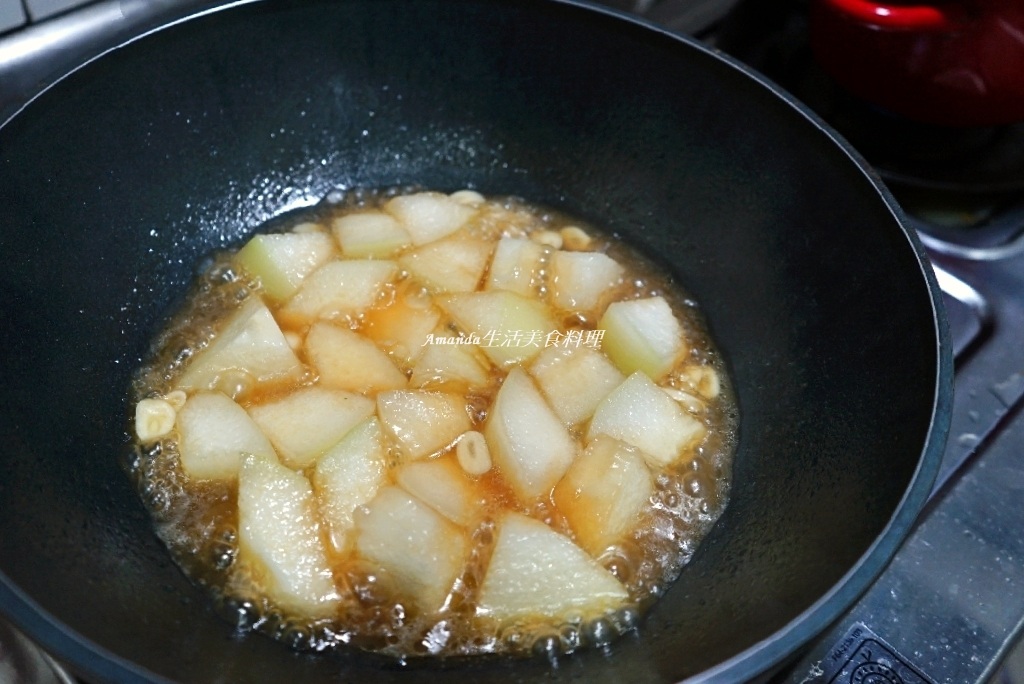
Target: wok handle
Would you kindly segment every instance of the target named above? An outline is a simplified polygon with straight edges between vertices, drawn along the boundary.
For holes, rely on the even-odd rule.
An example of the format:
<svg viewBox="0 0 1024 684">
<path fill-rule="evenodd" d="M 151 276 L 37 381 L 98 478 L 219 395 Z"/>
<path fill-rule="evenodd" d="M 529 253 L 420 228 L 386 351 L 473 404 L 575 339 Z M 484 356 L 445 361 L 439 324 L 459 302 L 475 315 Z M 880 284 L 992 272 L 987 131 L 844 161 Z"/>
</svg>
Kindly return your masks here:
<svg viewBox="0 0 1024 684">
<path fill-rule="evenodd" d="M 899 31 L 940 32 L 951 31 L 962 25 L 964 20 L 963 11 L 957 3 L 929 3 L 923 0 L 912 4 L 896 1 L 888 2 L 872 0 L 817 0 L 834 12 L 843 15 L 855 22 L 879 29 Z"/>
</svg>

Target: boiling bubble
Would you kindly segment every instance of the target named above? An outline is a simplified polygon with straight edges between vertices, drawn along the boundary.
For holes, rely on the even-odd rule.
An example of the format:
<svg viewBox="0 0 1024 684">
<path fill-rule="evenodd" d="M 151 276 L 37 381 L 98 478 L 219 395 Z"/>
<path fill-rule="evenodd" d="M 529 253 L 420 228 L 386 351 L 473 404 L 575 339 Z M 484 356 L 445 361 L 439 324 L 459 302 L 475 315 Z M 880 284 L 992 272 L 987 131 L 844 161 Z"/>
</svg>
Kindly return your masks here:
<svg viewBox="0 0 1024 684">
<path fill-rule="evenodd" d="M 616 636 L 616 632 L 610 620 L 606 618 L 599 618 L 592 621 L 586 625 L 584 633 L 585 638 L 592 644 L 600 646 L 608 643 Z"/>
</svg>

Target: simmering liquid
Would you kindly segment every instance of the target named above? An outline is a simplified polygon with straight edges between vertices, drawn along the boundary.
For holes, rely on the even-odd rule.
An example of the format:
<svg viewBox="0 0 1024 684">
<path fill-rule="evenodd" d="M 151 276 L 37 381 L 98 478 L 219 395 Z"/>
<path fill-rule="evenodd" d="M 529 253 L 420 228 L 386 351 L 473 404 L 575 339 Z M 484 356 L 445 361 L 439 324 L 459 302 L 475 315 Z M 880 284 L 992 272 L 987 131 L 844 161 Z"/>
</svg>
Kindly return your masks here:
<svg viewBox="0 0 1024 684">
<path fill-rule="evenodd" d="M 269 297 L 266 284 L 231 251 L 217 255 L 193 287 L 185 305 L 154 341 L 149 362 L 137 372 L 132 391 L 134 402 L 184 395 L 185 406 L 199 393 L 221 392 L 250 413 L 305 388 L 322 386 L 324 375 L 306 341 L 312 327 L 322 319 L 372 341 L 400 373 L 403 390 L 457 394 L 465 402 L 465 431 L 429 453 L 412 455 L 403 433 L 383 413 L 380 390 L 353 391 L 375 401 L 384 459 L 370 496 L 353 507 L 351 527 L 333 529 L 315 461 L 289 469 L 306 477 L 313 491 L 313 538 L 323 553 L 332 588 L 328 610 L 305 611 L 281 599 L 260 549 L 248 549 L 242 541 L 239 482 L 250 465 L 226 477 L 198 477 L 183 466 L 180 424 L 155 438 L 139 439 L 129 471 L 160 535 L 183 572 L 209 592 L 221 613 L 241 630 L 262 632 L 301 650 L 325 651 L 354 647 L 397 657 L 539 653 L 550 656 L 605 643 L 636 627 L 642 614 L 676 578 L 726 504 L 737 415 L 725 368 L 702 322 L 698 307 L 671 279 L 622 242 L 574 218 L 511 198 L 485 198 L 467 191 L 440 197 L 472 210 L 458 228 L 438 238 L 392 247 L 390 254 L 359 258 L 395 260 L 400 266 L 365 309 L 294 315 L 293 296 Z M 594 517 L 566 509 L 587 504 L 587 484 L 545 486 L 539 495 L 524 495 L 524 483 L 501 465 L 507 461 L 489 426 L 497 399 L 513 370 L 558 409 L 566 394 L 546 384 L 539 365 L 558 349 L 570 354 L 580 347 L 599 352 L 602 368 L 616 366 L 604 355 L 600 323 L 610 303 L 654 299 L 666 302 L 685 339 L 685 349 L 658 378 L 649 378 L 699 430 L 699 436 L 668 459 L 654 458 L 616 432 L 614 443 L 651 486 L 627 516 L 628 526 L 611 537 L 586 527 Z M 412 463 L 443 464 L 472 499 L 470 516 L 452 516 L 427 498 L 430 520 L 462 540 L 455 574 L 442 601 L 428 605 L 403 584 L 407 575 L 367 551 L 373 511 L 385 490 L 421 503 L 403 475 Z M 502 527 L 511 514 L 540 522 L 578 548 L 582 557 L 624 590 L 615 600 L 586 603 L 552 616 L 541 593 L 536 608 L 483 609 L 499 600 L 483 596 Z M 301 371 L 262 381 L 238 369 L 218 373 L 199 387 L 182 381 L 191 366 L 212 348 L 230 316 L 255 298 L 262 298 L 301 364 Z M 484 266 L 450 264 L 451 277 L 474 283 L 471 292 L 500 291 L 499 285 L 519 288 L 521 297 L 541 303 L 556 327 L 551 330 L 490 331 L 469 329 L 454 303 L 459 298 L 435 278 L 429 245 L 441 242 L 462 255 L 460 240 L 483 246 Z M 338 193 L 274 230 L 327 235 L 335 239 L 331 261 L 350 259 L 338 219 L 360 213 L 396 214 L 390 203 L 401 191 Z M 561 266 L 557 253 L 604 254 L 617 264 L 595 303 L 573 304 L 587 296 L 563 291 L 574 278 L 585 284 L 592 268 L 579 277 Z M 445 370 L 422 366 L 426 349 L 444 343 L 465 350 L 482 375 L 472 381 L 452 380 Z M 558 414 L 566 436 L 574 446 L 573 464 L 594 444 L 594 413 L 613 410 L 607 396 L 581 419 Z M 500 240 L 514 239 L 536 258 L 500 275 L 495 251 Z M 485 471 L 476 472 L 460 458 L 458 442 L 470 433 L 484 434 Z M 397 335 L 425 309 L 436 313 L 437 321 L 418 347 Z M 499 345 L 526 358 L 502 362 L 489 345 Z M 638 371 L 619 368 L 605 395 Z M 567 467 L 554 482 L 571 476 L 586 484 L 592 475 Z M 629 495 L 603 483 L 603 504 Z"/>
</svg>

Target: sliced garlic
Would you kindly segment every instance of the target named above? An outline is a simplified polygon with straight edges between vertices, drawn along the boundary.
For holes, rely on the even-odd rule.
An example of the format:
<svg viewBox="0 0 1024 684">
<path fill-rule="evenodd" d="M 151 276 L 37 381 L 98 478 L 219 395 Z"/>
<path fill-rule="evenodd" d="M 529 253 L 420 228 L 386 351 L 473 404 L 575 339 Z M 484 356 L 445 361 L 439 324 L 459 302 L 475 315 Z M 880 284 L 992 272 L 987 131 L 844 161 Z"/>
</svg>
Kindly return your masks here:
<svg viewBox="0 0 1024 684">
<path fill-rule="evenodd" d="M 187 396 L 185 392 L 181 390 L 174 390 L 169 392 L 164 396 L 164 400 L 168 402 L 176 411 L 180 411 L 184 406 L 187 400 Z"/>
<path fill-rule="evenodd" d="M 704 397 L 711 399 L 717 398 L 720 392 L 720 381 L 717 372 L 713 369 L 707 366 L 692 366 L 684 370 L 682 375 L 686 380 L 690 382 L 694 389 Z"/>
<path fill-rule="evenodd" d="M 587 233 L 577 226 L 567 226 L 560 231 L 560 235 L 563 241 L 564 248 L 568 250 L 577 251 L 585 250 L 592 244 L 592 238 Z"/>
<path fill-rule="evenodd" d="M 136 407 L 135 426 L 136 433 L 140 441 L 145 444 L 154 442 L 170 433 L 174 427 L 177 411 L 171 403 L 164 399 L 142 399 Z"/>
<path fill-rule="evenodd" d="M 691 413 L 701 413 L 705 411 L 706 407 L 704 403 L 698 398 L 688 393 L 681 390 L 669 387 L 661 388 L 672 398 Z"/>
<path fill-rule="evenodd" d="M 530 234 L 530 239 L 539 244 L 551 247 L 555 249 L 561 249 L 563 242 L 562 236 L 558 232 L 547 230 L 539 231 Z"/>
<path fill-rule="evenodd" d="M 475 431 L 466 431 L 456 445 L 456 455 L 458 463 L 467 474 L 474 475 L 481 475 L 489 471 L 492 466 L 492 462 L 488 446 L 483 434 Z"/>
</svg>

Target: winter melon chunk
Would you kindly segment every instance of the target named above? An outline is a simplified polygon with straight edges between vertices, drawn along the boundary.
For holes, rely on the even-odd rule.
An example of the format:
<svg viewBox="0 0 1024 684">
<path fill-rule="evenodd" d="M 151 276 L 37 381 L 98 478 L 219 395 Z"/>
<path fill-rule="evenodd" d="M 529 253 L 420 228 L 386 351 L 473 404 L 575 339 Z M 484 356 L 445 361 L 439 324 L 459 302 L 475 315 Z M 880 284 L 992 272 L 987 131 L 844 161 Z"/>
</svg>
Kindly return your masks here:
<svg viewBox="0 0 1024 684">
<path fill-rule="evenodd" d="M 356 508 L 371 500 L 385 480 L 386 465 L 379 424 L 377 418 L 369 418 L 354 428 L 337 444 L 317 459 L 313 475 L 313 483 L 318 496 L 321 514 L 329 527 L 331 542 L 336 549 L 343 550 L 347 548 Z"/>
<path fill-rule="evenodd" d="M 319 385 L 370 395 L 379 391 L 404 388 L 408 380 L 387 354 L 368 339 L 348 328 L 321 321 L 314 324 L 307 333 L 306 344 L 307 357 L 319 374 Z"/>
<path fill-rule="evenodd" d="M 585 449 L 555 488 L 554 499 L 566 518 L 578 543 L 592 555 L 597 556 L 609 545 L 619 540 L 636 528 L 654 490 L 653 478 L 640 450 L 605 435 L 600 435 Z"/>
<path fill-rule="evenodd" d="M 466 527 L 471 525 L 482 510 L 484 500 L 454 458 L 447 457 L 415 461 L 399 468 L 395 474 L 396 481 L 405 490 L 440 514 L 457 524 Z"/>
<path fill-rule="evenodd" d="M 253 237 L 235 256 L 239 264 L 250 274 L 257 277 L 267 295 L 277 300 L 283 300 L 293 295 L 307 276 L 330 259 L 335 251 L 335 243 L 329 234 L 317 232 L 303 233 L 261 234 Z"/>
<path fill-rule="evenodd" d="M 549 492 L 569 467 L 576 455 L 577 444 L 523 369 L 517 367 L 512 370 L 506 378 L 494 401 L 483 432 L 495 463 L 522 501 L 531 501 Z"/>
<path fill-rule="evenodd" d="M 284 305 L 279 312 L 282 322 L 296 326 L 308 324 L 320 318 L 334 318 L 359 315 L 375 303 L 387 284 L 397 275 L 398 267 L 395 262 L 382 260 L 336 260 L 329 262 L 309 275 L 295 294 Z"/>
<path fill-rule="evenodd" d="M 199 479 L 215 479 L 232 480 L 236 478 L 243 456 L 247 454 L 256 454 L 276 459 L 276 455 L 270 442 L 241 406 L 220 392 L 199 392 L 189 398 L 177 416 L 176 422 L 179 436 L 178 445 L 182 469 L 191 477 Z"/>
<path fill-rule="evenodd" d="M 585 346 L 547 347 L 537 358 L 529 368 L 530 373 L 537 381 L 553 409 L 566 426 L 570 427 L 589 419 L 598 405 L 611 391 L 625 380 L 625 376 L 598 350 Z"/>
<path fill-rule="evenodd" d="M 393 198 L 384 204 L 384 210 L 396 218 L 409 234 L 414 245 L 423 245 L 450 235 L 464 226 L 478 211 L 474 208 L 461 203 L 447 195 L 435 192 L 422 192 Z"/>
<path fill-rule="evenodd" d="M 666 466 L 686 455 L 688 450 L 702 440 L 706 432 L 704 424 L 684 411 L 664 390 L 653 383 L 644 373 L 637 371 L 608 395 L 597 408 L 588 429 L 587 440 L 592 441 L 601 433 L 636 446 L 643 451 L 650 465 L 654 467 Z"/>
<path fill-rule="evenodd" d="M 373 341 L 390 355 L 400 366 L 405 367 L 412 363 L 424 353 L 429 337 L 437 327 L 441 319 L 441 312 L 431 304 L 430 295 L 413 287 L 403 287 L 396 292 L 394 300 L 387 306 L 370 309 L 364 315 L 361 333 Z"/>
<path fill-rule="evenodd" d="M 395 440 L 403 457 L 408 461 L 428 456 L 450 446 L 462 434 L 472 427 L 466 401 L 462 396 L 450 393 L 418 390 L 397 390 L 380 393 L 377 397 L 377 412 L 383 426 Z"/>
<path fill-rule="evenodd" d="M 588 315 L 593 315 L 600 305 L 621 282 L 625 269 L 611 257 L 599 252 L 578 252 L 556 251 L 551 258 L 549 282 L 551 304 L 558 308 L 582 312 Z"/>
<path fill-rule="evenodd" d="M 410 383 L 414 388 L 447 389 L 465 394 L 469 391 L 486 387 L 492 380 L 487 362 L 478 356 L 478 351 L 475 345 L 467 345 L 454 336 L 441 333 L 435 333 L 414 365 Z"/>
<path fill-rule="evenodd" d="M 593 616 L 617 607 L 628 598 L 628 593 L 617 579 L 568 538 L 553 530 L 541 521 L 513 512 L 506 512 L 500 521 L 494 548 L 481 588 L 477 611 L 478 615 L 504 622 L 525 618 L 544 617 L 559 618 L 571 613 Z"/>
<path fill-rule="evenodd" d="M 295 469 L 302 469 L 312 464 L 318 457 L 336 444 L 355 426 L 373 414 L 374 401 L 360 395 L 345 391 L 312 386 L 298 390 L 278 399 L 250 407 L 249 413 L 275 447 L 283 463 Z"/>
<path fill-rule="evenodd" d="M 240 373 L 256 382 L 278 380 L 301 374 L 302 366 L 270 311 L 258 296 L 249 299 L 228 319 L 209 345 L 190 361 L 176 386 L 181 390 L 212 389 L 226 374 L 234 372 Z"/>
<path fill-rule="evenodd" d="M 338 607 L 339 598 L 321 539 L 312 487 L 306 477 L 280 464 L 271 456 L 251 454 L 244 458 L 239 475 L 238 498 L 239 522 L 239 566 L 248 569 L 247 577 L 283 609 L 312 617 L 330 616 Z"/>
<path fill-rule="evenodd" d="M 434 292 L 471 292 L 476 290 L 487 267 L 492 248 L 490 242 L 474 239 L 450 239 L 431 243 L 404 254 L 398 258 L 399 265 L 415 279 Z"/>
<path fill-rule="evenodd" d="M 367 211 L 348 214 L 335 219 L 332 224 L 332 230 L 346 258 L 389 258 L 412 243 L 408 233 L 393 216 L 377 211 Z"/>
<path fill-rule="evenodd" d="M 529 297 L 536 296 L 541 280 L 539 276 L 544 252 L 543 246 L 527 238 L 510 238 L 506 237 L 499 240 L 495 249 L 486 283 L 486 290 L 505 290 Z"/>
<path fill-rule="evenodd" d="M 664 297 L 656 296 L 651 298 L 614 302 L 608 306 L 598 324 L 598 328 L 604 330 L 602 349 L 619 369 L 627 375 L 639 370 L 656 382 L 664 377 L 686 353 L 688 348 L 681 325 Z"/>
<path fill-rule="evenodd" d="M 484 353 L 499 367 L 505 367 L 531 359 L 543 349 L 547 336 L 558 328 L 549 308 L 541 302 L 505 290 L 494 290 L 481 292 L 452 294 L 438 297 L 438 305 L 453 318 L 459 329 L 476 340 Z"/>
<path fill-rule="evenodd" d="M 468 545 L 464 531 L 397 486 L 386 486 L 380 490 L 375 498 L 356 516 L 355 531 L 355 549 L 362 557 L 378 565 L 390 576 L 402 599 L 410 601 L 418 609 L 425 612 L 435 611 L 442 606 L 465 562 Z"/>
</svg>

